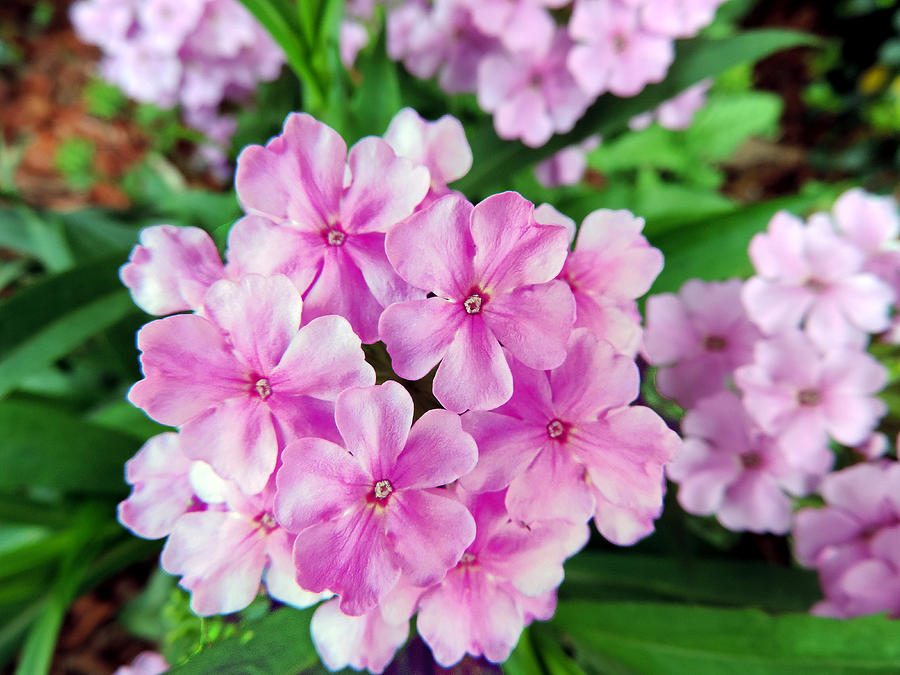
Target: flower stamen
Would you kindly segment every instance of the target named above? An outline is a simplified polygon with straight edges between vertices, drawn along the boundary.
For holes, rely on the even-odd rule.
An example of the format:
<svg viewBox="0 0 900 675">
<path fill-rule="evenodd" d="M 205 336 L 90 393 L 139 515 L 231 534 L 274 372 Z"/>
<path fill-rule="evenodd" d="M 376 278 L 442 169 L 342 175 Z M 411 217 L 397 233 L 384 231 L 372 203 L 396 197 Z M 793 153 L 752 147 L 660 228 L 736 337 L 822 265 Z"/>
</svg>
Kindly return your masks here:
<svg viewBox="0 0 900 675">
<path fill-rule="evenodd" d="M 256 391 L 258 395 L 262 400 L 266 400 L 270 396 L 272 392 L 270 385 L 267 379 L 261 378 L 257 380 L 254 386 Z"/>
<path fill-rule="evenodd" d="M 331 246 L 342 246 L 346 239 L 346 234 L 338 228 L 334 227 L 327 231 L 326 238 L 327 243 Z"/>
<path fill-rule="evenodd" d="M 466 313 L 471 315 L 480 313 L 481 311 L 483 299 L 480 294 L 471 294 L 463 303 Z"/>
<path fill-rule="evenodd" d="M 563 439 L 566 432 L 566 425 L 558 419 L 554 419 L 548 423 L 546 427 L 548 436 L 553 439 Z"/>
<path fill-rule="evenodd" d="M 384 479 L 377 482 L 374 487 L 374 494 L 377 499 L 382 500 L 386 499 L 394 490 L 389 480 Z"/>
</svg>

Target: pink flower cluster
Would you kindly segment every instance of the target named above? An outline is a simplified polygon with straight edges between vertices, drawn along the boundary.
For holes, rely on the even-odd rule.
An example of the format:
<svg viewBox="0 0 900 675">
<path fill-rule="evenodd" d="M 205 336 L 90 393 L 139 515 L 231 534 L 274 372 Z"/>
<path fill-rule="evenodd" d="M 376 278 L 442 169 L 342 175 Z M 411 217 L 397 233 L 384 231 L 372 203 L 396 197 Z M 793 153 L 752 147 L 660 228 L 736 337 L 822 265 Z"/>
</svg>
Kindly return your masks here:
<svg viewBox="0 0 900 675">
<path fill-rule="evenodd" d="M 529 146 L 540 147 L 554 134 L 568 132 L 596 98 L 606 93 L 627 98 L 639 94 L 647 84 L 663 81 L 674 58 L 674 40 L 690 37 L 709 24 L 722 0 L 486 0 L 476 3 L 469 0 L 408 0 L 388 10 L 388 53 L 395 60 L 402 61 L 410 72 L 421 79 L 435 77 L 447 93 L 476 93 L 480 107 L 493 115 L 497 135 L 505 139 L 520 139 Z"/>
<path fill-rule="evenodd" d="M 664 294 L 649 298 L 644 348 L 649 362 L 657 367 L 656 388 L 687 410 L 681 427 L 685 440 L 682 452 L 668 467 L 668 476 L 679 484 L 678 500 L 687 511 L 700 515 L 715 515 L 728 529 L 786 533 L 792 526 L 792 498 L 813 493 L 834 462 L 830 441 L 855 449 L 867 459 L 885 453 L 887 442 L 875 431 L 887 408 L 876 396 L 887 382 L 887 370 L 865 350 L 870 337 L 889 330 L 900 270 L 899 219 L 894 201 L 853 189 L 840 197 L 831 214 L 814 214 L 807 223 L 783 211 L 773 217 L 766 232 L 755 235 L 748 250 L 757 274 L 746 281 L 686 282 L 678 295 Z"/>
<path fill-rule="evenodd" d="M 213 144 L 202 148 L 211 165 L 224 162 L 223 151 L 234 133 L 236 124 L 234 118 L 219 113 L 222 101 L 241 101 L 254 92 L 259 82 L 277 79 L 284 61 L 284 54 L 265 30 L 238 0 L 79 0 L 71 6 L 70 17 L 77 33 L 82 40 L 101 49 L 103 56 L 100 67 L 103 77 L 136 101 L 153 104 L 166 109 L 181 105 L 185 124 L 203 132 Z"/>
<path fill-rule="evenodd" d="M 301 608 L 335 594 L 314 613 L 311 634 L 326 665 L 382 671 L 407 638 L 411 616 L 439 664 L 450 666 L 467 654 L 505 661 L 526 624 L 553 615 L 564 560 L 585 545 L 590 519 L 608 540 L 626 546 L 651 533 L 662 507 L 663 467 L 680 443 L 677 435 L 650 409 L 634 405 L 640 381 L 634 357 L 641 330 L 635 302 L 661 270 L 662 256 L 640 235 L 643 222 L 627 212 L 596 211 L 585 220 L 574 251 L 569 252 L 575 224 L 546 205 L 538 209 L 515 192 L 498 193 L 475 205 L 445 186 L 468 170 L 472 157 L 459 122 L 448 116 L 432 123 L 405 109 L 392 123 L 385 138 L 367 137 L 348 150 L 338 134 L 306 114 L 289 115 L 282 134 L 240 154 L 235 185 L 246 215 L 232 227 L 224 265 L 207 235 L 197 229 L 159 226 L 146 229 L 120 275 L 139 305 L 152 313 L 188 312 L 151 321 L 137 334 L 144 377 L 131 388 L 129 399 L 154 419 L 178 429 L 150 440 L 125 468 L 133 492 L 119 507 L 120 521 L 141 537 L 167 537 L 160 562 L 189 592 L 197 614 L 230 613 L 248 605 L 263 584 L 269 596 Z M 414 414 L 418 402 L 387 371 L 388 357 L 394 374 L 414 381 L 434 372 L 431 390 L 442 407 Z M 381 363 L 378 384 L 366 353 Z"/>
</svg>

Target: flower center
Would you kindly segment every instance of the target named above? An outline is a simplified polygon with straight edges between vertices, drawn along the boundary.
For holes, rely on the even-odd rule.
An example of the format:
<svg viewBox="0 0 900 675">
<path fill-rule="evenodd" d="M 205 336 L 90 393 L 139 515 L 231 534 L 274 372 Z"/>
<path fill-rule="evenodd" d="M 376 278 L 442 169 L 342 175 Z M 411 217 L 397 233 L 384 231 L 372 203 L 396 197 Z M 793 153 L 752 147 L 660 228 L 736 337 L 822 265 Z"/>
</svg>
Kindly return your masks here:
<svg viewBox="0 0 900 675">
<path fill-rule="evenodd" d="M 459 564 L 464 565 L 469 565 L 475 562 L 476 558 L 474 554 L 465 551 L 461 557 Z"/>
<path fill-rule="evenodd" d="M 749 469 L 759 468 L 762 464 L 762 459 L 759 454 L 752 452 L 743 454 L 739 457 L 744 468 Z"/>
<path fill-rule="evenodd" d="M 558 419 L 554 419 L 548 423 L 546 427 L 548 436 L 553 439 L 564 439 L 566 431 L 566 425 Z"/>
<path fill-rule="evenodd" d="M 718 335 L 709 335 L 704 341 L 704 346 L 706 351 L 717 352 L 724 351 L 728 345 L 727 339 L 725 337 Z"/>
<path fill-rule="evenodd" d="M 346 234 L 336 227 L 333 227 L 326 232 L 326 239 L 327 243 L 332 246 L 341 246 L 345 242 Z"/>
<path fill-rule="evenodd" d="M 264 378 L 259 378 L 261 379 L 257 380 L 254 386 L 257 393 L 259 397 L 263 400 L 267 399 L 271 395 L 272 391 L 270 386 L 268 380 Z"/>
<path fill-rule="evenodd" d="M 820 403 L 822 397 L 819 391 L 809 389 L 799 391 L 796 398 L 801 406 L 814 406 Z"/>
<path fill-rule="evenodd" d="M 826 283 L 823 282 L 817 279 L 813 278 L 808 280 L 805 285 L 808 289 L 815 293 L 821 293 L 825 291 L 827 287 Z"/>
<path fill-rule="evenodd" d="M 618 33 L 612 36 L 612 42 L 613 50 L 618 54 L 623 53 L 626 49 L 628 44 L 626 39 L 624 35 Z"/>
<path fill-rule="evenodd" d="M 393 488 L 390 481 L 386 480 L 381 480 L 376 483 L 374 489 L 374 494 L 376 499 L 383 500 L 387 498 L 393 491 Z"/>
<path fill-rule="evenodd" d="M 482 296 L 476 293 L 469 296 L 463 303 L 464 308 L 467 314 L 479 314 L 481 311 L 483 301 Z"/>
<path fill-rule="evenodd" d="M 271 513 L 265 512 L 260 516 L 259 521 L 261 527 L 267 531 L 271 531 L 277 527 L 277 523 L 274 517 Z"/>
</svg>

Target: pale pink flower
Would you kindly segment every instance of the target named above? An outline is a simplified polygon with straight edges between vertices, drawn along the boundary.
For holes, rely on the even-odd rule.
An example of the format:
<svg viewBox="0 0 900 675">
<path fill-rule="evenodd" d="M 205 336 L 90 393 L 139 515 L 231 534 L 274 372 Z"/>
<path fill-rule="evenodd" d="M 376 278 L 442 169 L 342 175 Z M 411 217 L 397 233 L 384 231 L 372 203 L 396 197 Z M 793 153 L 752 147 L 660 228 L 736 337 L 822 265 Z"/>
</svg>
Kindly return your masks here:
<svg viewBox="0 0 900 675">
<path fill-rule="evenodd" d="M 802 326 L 821 348 L 845 344 L 859 346 L 865 344 L 868 333 L 878 333 L 889 327 L 889 314 L 894 295 L 890 287 L 873 275 L 863 272 L 864 254 L 852 244 L 840 238 L 826 219 L 812 219 L 808 225 L 786 212 L 780 212 L 770 221 L 767 232 L 755 235 L 750 244 L 749 253 L 757 274 L 746 282 L 742 295 L 748 315 L 765 333 L 771 334 Z"/>
<path fill-rule="evenodd" d="M 162 424 L 181 427 L 182 446 L 190 458 L 209 462 L 222 477 L 235 480 L 248 495 L 261 491 L 275 468 L 280 439 L 316 432 L 331 425 L 331 401 L 346 387 L 373 384 L 375 371 L 365 362 L 360 342 L 344 318 L 337 316 L 320 317 L 299 328 L 302 304 L 298 291 L 287 278 L 250 275 L 237 282 L 221 280 L 206 293 L 202 315 L 176 315 L 148 323 L 137 333 L 144 378 L 131 388 L 128 399 Z"/>
<path fill-rule="evenodd" d="M 512 521 L 505 510 L 503 492 L 475 494 L 457 490 L 475 518 L 478 534 L 458 563 L 439 584 L 427 590 L 419 600 L 418 631 L 430 648 L 438 664 L 446 668 L 458 662 L 467 653 L 499 664 L 508 658 L 524 627 L 534 619 L 549 620 L 555 609 L 555 590 L 563 579 L 562 561 L 582 547 L 589 537 L 585 525 L 550 522 L 528 527 Z"/>
<path fill-rule="evenodd" d="M 588 159 L 587 155 L 597 147 L 601 141 L 599 136 L 594 135 L 579 144 L 569 146 L 540 162 L 535 167 L 535 177 L 541 185 L 552 188 L 557 186 L 576 185 L 582 181 L 586 172 Z"/>
<path fill-rule="evenodd" d="M 629 122 L 629 127 L 633 130 L 641 130 L 646 128 L 655 121 L 663 128 L 671 130 L 684 130 L 691 126 L 696 112 L 705 106 L 707 99 L 706 95 L 713 81 L 708 79 L 700 82 L 685 90 L 673 98 L 666 101 L 653 110 L 644 113 L 633 118 Z"/>
<path fill-rule="evenodd" d="M 429 198 L 434 199 L 450 192 L 447 185 L 467 174 L 472 164 L 472 152 L 467 140 L 462 124 L 453 116 L 445 115 L 433 122 L 426 121 L 412 108 L 403 108 L 392 119 L 383 138 L 392 148 L 398 156 L 408 159 L 416 165 L 424 166 L 428 169 L 431 180 Z"/>
<path fill-rule="evenodd" d="M 141 229 L 140 244 L 134 247 L 127 263 L 120 268 L 120 279 L 130 290 L 134 303 L 149 314 L 165 315 L 188 310 L 196 310 L 201 306 L 204 295 L 210 286 L 217 281 L 226 277 L 226 272 L 213 241 L 204 230 L 194 227 L 179 227 L 171 225 L 159 225 Z"/>
<path fill-rule="evenodd" d="M 566 228 L 535 223 L 532 204 L 516 193 L 508 192 L 491 196 L 475 206 L 455 195 L 445 196 L 427 209 L 415 214 L 388 234 L 386 248 L 390 261 L 407 283 L 433 292 L 435 297 L 390 305 L 383 313 L 378 327 L 398 376 L 413 380 L 421 378 L 440 362 L 433 384 L 434 394 L 445 408 L 459 412 L 469 409 L 492 409 L 512 396 L 512 376 L 500 342 L 516 357 L 534 368 L 552 368 L 563 362 L 576 304 L 566 284 L 553 280 L 563 266 L 567 249 Z"/>
<path fill-rule="evenodd" d="M 639 395 L 639 373 L 633 359 L 617 354 L 608 343 L 599 341 L 585 329 L 574 330 L 564 364 L 550 371 L 529 369 L 511 357 L 515 392 L 507 403 L 493 412 L 469 412 L 463 416 L 463 426 L 477 440 L 480 460 L 473 471 L 461 479 L 462 486 L 474 491 L 493 491 L 509 486 L 506 503 L 512 518 L 529 524 L 554 519 L 583 523 L 593 517 L 598 530 L 614 544 L 629 545 L 654 531 L 654 520 L 661 513 L 664 482 L 663 467 L 680 444 L 677 435 L 649 408 L 627 405 Z"/>
<path fill-rule="evenodd" d="M 274 480 L 262 492 L 251 496 L 244 494 L 235 483 L 223 480 L 214 474 L 205 477 L 207 485 L 196 490 L 214 502 L 209 509 L 186 514 L 177 521 L 162 551 L 159 564 L 170 574 L 183 576 L 179 584 L 191 593 L 191 609 L 201 616 L 231 613 L 244 608 L 255 598 L 263 581 L 270 596 L 280 601 L 302 608 L 314 604 L 328 595 L 306 591 L 297 584 L 291 554 L 295 537 L 278 526 L 273 515 L 274 499 Z"/>
<path fill-rule="evenodd" d="M 497 38 L 506 50 L 513 52 L 528 52 L 538 57 L 543 56 L 549 49 L 556 31 L 556 23 L 547 8 L 564 6 L 568 0 L 482 0 L 484 1 L 469 3 L 473 24 L 484 34 Z"/>
<path fill-rule="evenodd" d="M 649 29 L 658 33 L 674 38 L 686 38 L 693 37 L 702 29 L 713 21 L 717 9 L 726 0 L 642 0 L 641 5 L 641 23 Z"/>
<path fill-rule="evenodd" d="M 437 489 L 470 471 L 478 458 L 474 440 L 462 430 L 458 416 L 445 410 L 429 410 L 412 427 L 413 401 L 402 385 L 390 381 L 375 387 L 346 390 L 336 398 L 335 417 L 345 448 L 320 438 L 302 438 L 288 445 L 283 454 L 283 464 L 277 475 L 276 515 L 280 524 L 299 535 L 293 552 L 299 584 L 314 591 L 330 590 L 341 596 L 340 610 L 356 617 L 374 608 L 398 582 L 401 572 L 414 586 L 427 586 L 439 581 L 458 560 L 475 535 L 475 524 L 466 508 L 447 490 Z"/>
<path fill-rule="evenodd" d="M 900 465 L 890 460 L 856 465 L 824 477 L 821 492 L 827 506 L 817 509 L 807 508 L 797 512 L 794 533 L 794 552 L 800 564 L 817 569 L 825 598 L 812 609 L 815 614 L 845 618 L 888 611 L 894 618 L 900 615 L 900 483 Z"/>
<path fill-rule="evenodd" d="M 70 9 L 70 20 L 78 38 L 86 43 L 93 44 L 108 52 L 120 51 L 127 43 L 129 30 L 136 19 L 139 7 L 137 2 L 125 0 L 93 0 L 89 2 L 74 2 Z"/>
<path fill-rule="evenodd" d="M 194 491 L 191 486 L 189 475 L 193 461 L 183 453 L 177 433 L 166 432 L 153 437 L 144 444 L 135 456 L 125 463 L 125 480 L 133 486 L 131 494 L 118 505 L 118 520 L 138 536 L 150 539 L 157 539 L 168 535 L 180 517 L 196 506 Z"/>
<path fill-rule="evenodd" d="M 365 343 L 378 341 L 377 322 L 383 308 L 392 303 L 423 296 L 422 292 L 408 285 L 392 268 L 384 252 L 385 234 L 413 211 L 426 195 L 430 183 L 428 170 L 396 155 L 384 140 L 370 136 L 361 140 L 348 153 L 343 139 L 334 130 L 306 114 L 290 114 L 281 133 L 264 146 L 247 146 L 238 159 L 236 182 L 237 194 L 248 216 L 237 222 L 230 232 L 227 256 L 231 265 L 240 273 L 287 274 L 304 295 L 304 321 L 333 313 L 345 317 Z M 350 182 L 345 186 L 345 175 L 349 166 Z"/>
<path fill-rule="evenodd" d="M 668 293 L 650 296 L 646 304 L 646 325 L 644 333 L 644 352 L 649 363 L 658 367 L 655 384 L 659 392 L 685 408 L 692 408 L 700 399 L 728 388 L 735 369 L 752 361 L 754 344 L 762 337 L 758 329 L 748 318 L 741 303 L 742 280 L 736 279 L 720 282 L 709 282 L 693 279 L 684 284 L 677 295 Z"/>
<path fill-rule="evenodd" d="M 339 31 L 339 39 L 340 57 L 342 65 L 348 70 L 352 68 L 360 51 L 368 45 L 369 41 L 369 35 L 368 30 L 364 24 L 357 20 L 353 19 L 346 19 L 341 22 Z"/>
<path fill-rule="evenodd" d="M 554 35 L 550 50 L 545 54 L 530 52 L 499 52 L 485 57 L 479 66 L 478 77 L 478 102 L 483 110 L 493 113 L 495 130 L 500 137 L 506 139 L 520 138 L 527 146 L 538 147 L 547 142 L 553 134 L 569 132 L 589 106 L 592 98 L 581 90 L 566 67 L 566 59 L 572 43 L 562 28 Z"/>
<path fill-rule="evenodd" d="M 766 433 L 777 436 L 784 451 L 796 459 L 817 453 L 826 445 L 829 436 L 838 442 L 851 447 L 864 442 L 874 430 L 878 421 L 887 412 L 884 402 L 874 396 L 887 384 L 887 370 L 866 352 L 846 347 L 833 348 L 821 354 L 806 335 L 798 331 L 792 331 L 755 343 L 753 363 L 737 368 L 734 381 L 742 391 L 745 409 Z"/>
<path fill-rule="evenodd" d="M 569 255 L 559 277 L 570 285 L 576 301 L 576 327 L 588 327 L 598 338 L 609 341 L 618 351 L 633 356 L 637 353 L 641 339 L 640 315 L 635 300 L 646 293 L 662 269 L 663 257 L 661 252 L 650 245 L 642 234 L 644 220 L 625 210 L 616 211 L 601 209 L 587 215 L 579 229 L 574 249 Z"/>
<path fill-rule="evenodd" d="M 409 621 L 416 608 L 422 589 L 410 586 L 401 578 L 400 582 L 377 606 L 360 616 L 348 616 L 339 609 L 340 600 L 336 598 L 317 607 L 311 621 L 310 630 L 315 647 L 324 664 L 329 670 L 336 671 L 347 667 L 379 674 L 389 665 L 397 651 L 405 644 L 409 634 Z"/>
<path fill-rule="evenodd" d="M 663 81 L 674 58 L 673 39 L 647 30 L 641 25 L 638 9 L 616 0 L 576 0 L 568 28 L 569 34 L 577 44 L 572 48 L 567 61 L 570 72 L 583 90 L 593 96 L 608 92 L 624 97 L 636 96 L 647 84 Z"/>
<path fill-rule="evenodd" d="M 738 396 L 729 391 L 723 391 L 699 401 L 685 416 L 681 428 L 685 443 L 667 467 L 668 477 L 679 484 L 678 501 L 687 512 L 703 516 L 714 515 L 726 528 L 736 531 L 787 533 L 792 523 L 792 501 L 788 494 L 799 497 L 811 493 L 833 464 L 834 456 L 824 445 L 801 465 L 796 464 L 777 446 L 776 439 L 762 432 L 747 415 Z"/>
<path fill-rule="evenodd" d="M 115 671 L 112 675 L 161 675 L 169 670 L 169 666 L 164 657 L 159 653 L 148 651 L 143 651 L 135 658 L 130 665 L 122 666 Z"/>
</svg>

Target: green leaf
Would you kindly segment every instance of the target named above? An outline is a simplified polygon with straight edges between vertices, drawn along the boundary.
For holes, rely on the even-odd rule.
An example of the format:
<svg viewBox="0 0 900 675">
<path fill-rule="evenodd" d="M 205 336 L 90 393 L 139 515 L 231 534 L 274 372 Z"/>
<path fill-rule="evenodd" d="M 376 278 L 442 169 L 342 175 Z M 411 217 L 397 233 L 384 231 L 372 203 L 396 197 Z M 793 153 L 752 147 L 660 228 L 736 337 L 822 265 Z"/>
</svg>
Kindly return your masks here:
<svg viewBox="0 0 900 675">
<path fill-rule="evenodd" d="M 70 268 L 75 260 L 66 238 L 63 225 L 55 215 L 41 214 L 25 206 L 17 207 L 0 209 L 0 245 L 22 254 L 36 258 L 51 272 L 61 271 Z"/>
<path fill-rule="evenodd" d="M 396 64 L 387 56 L 385 31 L 382 31 L 374 49 L 363 54 L 358 58 L 356 66 L 361 75 L 361 83 L 356 89 L 350 101 L 350 110 L 352 114 L 352 130 L 356 139 L 368 135 L 379 135 L 384 134 L 392 118 L 402 108 L 401 95 Z"/>
<path fill-rule="evenodd" d="M 566 577 L 560 591 L 560 598 L 578 598 L 603 599 L 614 595 L 619 599 L 641 599 L 648 598 L 722 605 L 746 606 L 779 611 L 805 611 L 821 597 L 816 575 L 811 571 L 752 562 L 647 556 L 620 552 L 609 553 L 585 551 L 565 563 Z"/>
<path fill-rule="evenodd" d="M 541 665 L 534 646 L 531 640 L 532 627 L 526 627 L 522 633 L 516 646 L 507 661 L 503 663 L 502 670 L 505 675 L 544 675 L 545 671 Z"/>
<path fill-rule="evenodd" d="M 301 611 L 291 608 L 281 608 L 260 621 L 247 624 L 238 635 L 224 639 L 188 659 L 186 663 L 176 666 L 169 671 L 173 675 L 205 675 L 209 673 L 243 675 L 293 675 L 317 663 L 318 659 L 308 630 L 313 608 Z"/>
<path fill-rule="evenodd" d="M 88 265 L 57 275 L 18 293 L 0 306 L 0 398 L 9 393 L 24 379 L 76 348 L 89 338 L 109 328 L 124 317 L 137 311 L 118 279 L 117 270 L 122 261 L 118 257 Z"/>
<path fill-rule="evenodd" d="M 10 400 L 0 402 L 0 437 L 4 438 L 0 446 L 0 489 L 5 490 L 44 487 L 69 493 L 106 495 L 118 497 L 127 491 L 123 476 L 123 465 L 138 449 L 139 441 L 132 436 L 87 422 L 76 416 L 42 404 Z"/>
<path fill-rule="evenodd" d="M 754 609 L 717 609 L 668 604 L 571 602 L 560 602 L 553 624 L 563 633 L 563 640 L 574 647 L 576 660 L 585 665 L 595 664 L 616 664 L 615 672 L 699 675 L 719 675 L 730 672 L 752 675 L 795 673 L 823 674 L 834 673 L 897 673 L 900 669 L 900 623 L 881 616 L 842 620 L 796 614 L 773 616 Z"/>
<path fill-rule="evenodd" d="M 620 98 L 609 95 L 601 96 L 568 134 L 556 136 L 541 148 L 533 149 L 516 142 L 502 141 L 496 137 L 490 120 L 486 119 L 475 128 L 469 137 L 474 156 L 473 169 L 452 186 L 472 198 L 487 194 L 506 184 L 510 170 L 533 164 L 565 147 L 577 143 L 594 134 L 599 134 L 608 140 L 625 129 L 633 116 L 652 109 L 696 83 L 719 74 L 738 64 L 756 61 L 776 51 L 791 47 L 816 44 L 817 38 L 796 32 L 777 29 L 764 29 L 744 32 L 726 39 L 713 40 L 702 37 L 680 42 L 676 47 L 676 58 L 664 82 L 646 87 L 642 93 L 632 98 Z"/>
<path fill-rule="evenodd" d="M 143 442 L 155 435 L 172 429 L 159 424 L 151 419 L 142 411 L 125 400 L 116 400 L 90 413 L 85 419 L 105 428 L 116 430 L 133 437 Z"/>
<path fill-rule="evenodd" d="M 689 278 L 715 280 L 748 276 L 753 271 L 747 252 L 747 247 L 753 235 L 766 229 L 769 219 L 782 208 L 802 216 L 812 208 L 831 203 L 846 187 L 845 185 L 816 185 L 809 186 L 803 193 L 737 209 L 732 213 L 716 218 L 703 218 L 660 233 L 654 232 L 651 226 L 645 232 L 651 244 L 659 248 L 665 256 L 665 265 L 650 293 L 674 292 Z"/>
</svg>

